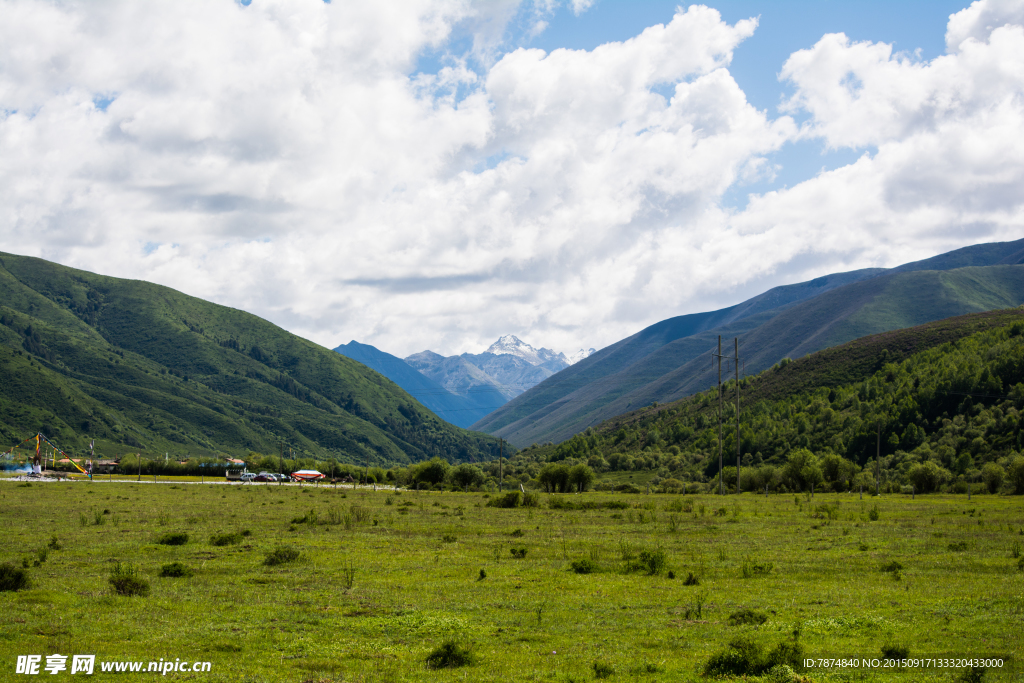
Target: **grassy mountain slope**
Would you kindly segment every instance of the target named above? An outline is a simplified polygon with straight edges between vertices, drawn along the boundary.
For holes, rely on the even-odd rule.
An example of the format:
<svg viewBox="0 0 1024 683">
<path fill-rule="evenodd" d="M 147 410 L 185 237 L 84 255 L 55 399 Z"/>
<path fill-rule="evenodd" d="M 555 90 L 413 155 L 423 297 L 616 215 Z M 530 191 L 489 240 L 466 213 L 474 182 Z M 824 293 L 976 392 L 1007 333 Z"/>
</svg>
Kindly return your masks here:
<svg viewBox="0 0 1024 683">
<path fill-rule="evenodd" d="M 449 426 L 418 404 L 394 383 L 358 363 L 291 334 L 251 314 L 206 302 L 157 285 L 100 276 L 28 257 L 0 254 L 0 427 L 0 439 L 11 444 L 39 429 L 67 447 L 81 449 L 93 437 L 104 455 L 140 450 L 158 453 L 186 454 L 276 452 L 283 441 L 298 455 L 375 464 L 408 463 L 438 454 L 460 461 L 490 457 L 489 439 Z"/>
<path fill-rule="evenodd" d="M 950 271 L 922 271 L 922 265 L 936 267 L 1019 260 L 1024 241 L 970 247 L 888 271 L 878 270 L 845 274 L 846 280 L 831 280 L 832 286 L 811 287 L 816 281 L 801 284 L 800 296 L 780 297 L 775 289 L 743 304 L 745 315 L 731 319 L 715 311 L 714 324 L 678 330 L 687 334 L 670 340 L 663 330 L 689 316 L 664 321 L 604 350 L 547 380 L 472 426 L 506 438 L 516 445 L 562 440 L 602 420 L 653 401 L 670 401 L 703 389 L 718 381 L 708 357 L 720 334 L 730 342 L 724 352 L 731 355 L 731 337 L 739 336 L 746 372 L 756 372 L 787 356 L 796 357 L 865 335 L 975 311 L 989 310 L 1017 305 L 1024 299 L 1021 278 L 1024 266 L 1014 265 L 971 267 Z M 772 300 L 782 300 L 782 305 L 768 309 Z M 712 314 L 697 314 L 707 321 Z"/>
<path fill-rule="evenodd" d="M 772 482 L 754 482 L 757 465 L 783 465 L 795 449 L 806 448 L 821 456 L 837 455 L 861 467 L 875 456 L 879 437 L 886 479 L 905 484 L 925 472 L 949 484 L 959 476 L 976 482 L 988 463 L 997 463 L 1007 471 L 1022 447 L 1020 410 L 1024 410 L 1024 309 L 1011 309 L 956 317 L 906 329 L 869 336 L 776 366 L 741 382 L 741 452 L 751 488 Z M 512 473 L 548 462 L 586 462 L 600 470 L 657 470 L 662 477 L 694 482 L 712 480 L 718 471 L 717 390 L 709 390 L 681 400 L 620 415 L 561 444 L 526 449 L 509 464 Z M 735 383 L 726 385 L 724 440 L 725 465 L 735 465 Z M 823 478 L 848 487 L 857 469 L 840 464 Z"/>
<path fill-rule="evenodd" d="M 656 359 L 638 375 L 634 364 L 650 356 L 667 345 L 725 325 L 734 324 L 741 329 L 748 329 L 762 323 L 779 311 L 832 289 L 874 277 L 885 269 L 864 269 L 845 273 L 829 275 L 807 282 L 777 287 L 740 304 L 715 311 L 679 316 L 659 322 L 623 340 L 598 351 L 536 386 L 480 421 L 474 427 L 491 433 L 550 406 L 581 402 L 592 394 L 588 390 L 582 395 L 574 393 L 580 389 L 596 383 L 615 386 L 619 394 L 652 381 L 679 364 L 670 353 Z"/>
</svg>

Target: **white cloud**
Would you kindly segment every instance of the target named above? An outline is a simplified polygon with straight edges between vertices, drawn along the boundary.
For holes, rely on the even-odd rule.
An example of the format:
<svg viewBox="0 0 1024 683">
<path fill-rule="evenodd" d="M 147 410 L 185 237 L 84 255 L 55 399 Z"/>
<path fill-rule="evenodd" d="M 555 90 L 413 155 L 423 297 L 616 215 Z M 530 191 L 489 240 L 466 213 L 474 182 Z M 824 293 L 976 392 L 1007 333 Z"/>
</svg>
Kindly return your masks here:
<svg viewBox="0 0 1024 683">
<path fill-rule="evenodd" d="M 790 58 L 782 72 L 796 87 L 790 110 L 811 115 L 801 129 L 786 115 L 773 120 L 751 106 L 727 70 L 733 53 L 756 28 L 756 20 L 729 25 L 714 10 L 696 5 L 626 41 L 584 50 L 506 49 L 508 25 L 522 9 L 534 25 L 552 12 L 555 4 L 412 0 L 400 3 L 323 3 L 318 0 L 255 0 L 250 7 L 224 1 L 83 4 L 0 1 L 0 250 L 36 254 L 88 270 L 150 280 L 256 313 L 330 347 L 355 338 L 395 353 L 478 351 L 508 331 L 560 350 L 606 345 L 666 316 L 732 303 L 738 292 L 844 268 L 894 263 L 983 239 L 1016 237 L 1021 225 L 1021 80 L 1024 37 L 1013 7 L 981 2 L 951 18 L 949 35 L 964 36 L 948 54 L 926 63 L 892 55 L 889 46 L 830 36 Z M 787 189 L 753 198 L 742 213 L 721 208 L 725 190 L 775 172 L 767 155 L 800 136 L 868 151 L 858 162 Z M 415 72 L 422 52 L 447 53 L 437 73 Z M 452 36 L 461 31 L 473 35 L 465 55 L 452 52 Z"/>
</svg>

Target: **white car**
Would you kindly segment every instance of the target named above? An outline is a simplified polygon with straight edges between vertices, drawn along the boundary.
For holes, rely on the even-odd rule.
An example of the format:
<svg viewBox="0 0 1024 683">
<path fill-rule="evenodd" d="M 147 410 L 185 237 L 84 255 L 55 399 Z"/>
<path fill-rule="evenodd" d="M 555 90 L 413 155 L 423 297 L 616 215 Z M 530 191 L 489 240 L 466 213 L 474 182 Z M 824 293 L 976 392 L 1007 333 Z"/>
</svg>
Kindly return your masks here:
<svg viewBox="0 0 1024 683">
<path fill-rule="evenodd" d="M 255 473 L 247 472 L 240 475 L 240 480 L 244 483 L 252 482 L 257 476 Z"/>
</svg>

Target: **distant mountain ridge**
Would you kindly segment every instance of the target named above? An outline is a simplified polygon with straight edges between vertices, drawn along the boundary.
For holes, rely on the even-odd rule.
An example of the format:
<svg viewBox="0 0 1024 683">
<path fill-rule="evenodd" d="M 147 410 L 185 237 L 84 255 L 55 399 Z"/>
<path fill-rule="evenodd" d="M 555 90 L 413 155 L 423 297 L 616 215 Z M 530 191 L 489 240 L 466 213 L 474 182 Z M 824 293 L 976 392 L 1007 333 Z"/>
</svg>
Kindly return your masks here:
<svg viewBox="0 0 1024 683">
<path fill-rule="evenodd" d="M 598 352 L 523 393 L 472 427 L 507 438 L 515 445 L 561 441 L 601 421 L 652 402 L 669 402 L 707 388 L 715 381 L 708 355 L 720 334 L 731 342 L 733 336 L 740 337 L 740 354 L 748 375 L 767 368 L 786 356 L 795 358 L 873 333 L 899 329 L 957 315 L 1021 305 L 1024 296 L 1024 239 L 1011 242 L 976 245 L 891 269 L 867 269 L 825 276 L 808 282 L 778 287 L 729 308 L 666 319 Z"/>
<path fill-rule="evenodd" d="M 407 363 L 402 359 L 382 351 L 370 345 L 362 344 L 353 340 L 347 344 L 336 347 L 334 351 L 359 362 L 376 371 L 393 381 L 440 418 L 454 425 L 465 428 L 506 402 L 505 396 L 496 391 L 476 391 L 464 396 L 455 394 Z"/>
<path fill-rule="evenodd" d="M 453 393 L 461 396 L 482 395 L 488 392 L 498 392 L 505 399 L 496 405 L 495 409 L 556 373 L 570 366 L 569 359 L 562 353 L 545 348 L 537 349 L 513 335 L 509 334 L 501 337 L 482 354 L 463 353 L 459 356 L 445 357 L 430 351 L 424 351 L 404 358 L 408 364 Z"/>
</svg>

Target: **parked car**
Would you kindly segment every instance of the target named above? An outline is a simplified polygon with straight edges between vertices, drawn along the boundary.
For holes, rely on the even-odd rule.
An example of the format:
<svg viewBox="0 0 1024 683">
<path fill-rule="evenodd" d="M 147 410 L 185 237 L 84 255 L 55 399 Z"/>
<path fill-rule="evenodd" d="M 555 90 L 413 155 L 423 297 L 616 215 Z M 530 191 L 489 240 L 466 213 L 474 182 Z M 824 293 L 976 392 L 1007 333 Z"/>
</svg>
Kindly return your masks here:
<svg viewBox="0 0 1024 683">
<path fill-rule="evenodd" d="M 292 481 L 292 477 L 287 474 L 274 474 L 275 480 L 282 482 L 288 482 Z"/>
<path fill-rule="evenodd" d="M 254 473 L 248 472 L 244 472 L 246 473 L 241 474 L 239 478 L 243 483 L 246 483 L 254 481 L 258 475 Z"/>
<path fill-rule="evenodd" d="M 265 472 L 261 472 L 255 477 L 254 481 L 259 482 L 276 482 L 277 478 L 275 474 Z"/>
</svg>

